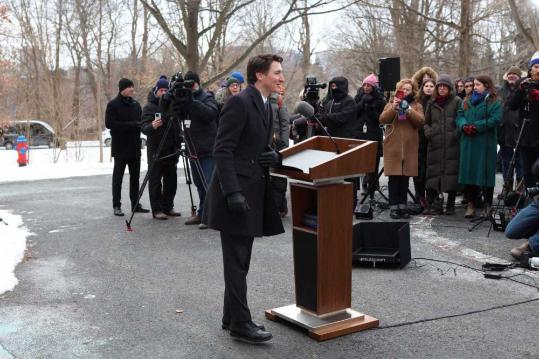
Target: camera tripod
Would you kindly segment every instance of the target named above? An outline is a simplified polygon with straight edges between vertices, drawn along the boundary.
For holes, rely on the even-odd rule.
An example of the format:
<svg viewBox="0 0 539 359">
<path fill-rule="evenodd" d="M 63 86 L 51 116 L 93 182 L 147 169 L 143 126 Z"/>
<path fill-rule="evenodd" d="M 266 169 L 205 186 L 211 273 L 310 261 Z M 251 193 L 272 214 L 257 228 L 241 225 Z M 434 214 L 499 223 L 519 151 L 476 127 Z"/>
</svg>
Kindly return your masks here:
<svg viewBox="0 0 539 359">
<path fill-rule="evenodd" d="M 181 113 L 177 120 L 173 115 L 168 120 L 162 137 L 155 152 L 152 157 L 146 174 L 140 188 L 137 196 L 137 200 L 132 209 L 131 215 L 126 222 L 127 231 L 133 231 L 131 225 L 135 212 L 134 210 L 138 205 L 157 161 L 161 161 L 167 158 L 181 155 L 183 163 L 185 176 L 190 198 L 192 216 L 196 213 L 197 208 L 194 203 L 191 186 L 192 180 L 190 165 L 191 160 L 201 181 L 205 191 L 207 191 L 207 182 L 203 172 L 201 164 L 194 147 L 190 134 L 190 127 L 191 121 L 188 114 L 182 115 Z M 177 121 L 180 125 L 181 131 L 183 134 L 183 149 L 180 144 L 180 149 L 163 157 L 159 157 L 174 121 Z"/>
</svg>

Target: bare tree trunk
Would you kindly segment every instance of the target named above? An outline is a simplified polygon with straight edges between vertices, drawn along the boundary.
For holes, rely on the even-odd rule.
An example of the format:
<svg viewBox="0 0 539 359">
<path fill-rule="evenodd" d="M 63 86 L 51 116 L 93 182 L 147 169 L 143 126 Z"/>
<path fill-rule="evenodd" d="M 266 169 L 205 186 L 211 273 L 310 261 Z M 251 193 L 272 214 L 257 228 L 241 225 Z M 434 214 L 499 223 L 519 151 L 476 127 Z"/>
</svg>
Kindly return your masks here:
<svg viewBox="0 0 539 359">
<path fill-rule="evenodd" d="M 303 27 L 302 31 L 300 32 L 301 38 L 300 37 L 301 42 L 302 58 L 302 71 L 304 76 L 310 73 L 312 48 L 311 50 L 311 37 L 309 17 L 306 12 L 302 15 L 301 20 Z M 307 5 L 307 1 L 305 1 L 305 6 Z"/>
<path fill-rule="evenodd" d="M 461 16 L 460 21 L 459 54 L 459 67 L 458 72 L 459 76 L 467 76 L 470 74 L 471 58 L 471 39 L 472 33 L 471 22 L 472 14 L 471 1 L 467 0 L 461 0 Z"/>
</svg>

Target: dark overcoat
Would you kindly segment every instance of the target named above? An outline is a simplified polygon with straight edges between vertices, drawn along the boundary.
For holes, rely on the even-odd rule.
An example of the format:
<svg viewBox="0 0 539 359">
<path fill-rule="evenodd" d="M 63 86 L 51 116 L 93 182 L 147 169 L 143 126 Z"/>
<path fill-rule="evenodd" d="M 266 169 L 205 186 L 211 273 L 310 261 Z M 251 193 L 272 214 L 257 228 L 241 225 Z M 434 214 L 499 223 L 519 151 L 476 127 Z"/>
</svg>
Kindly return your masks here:
<svg viewBox="0 0 539 359">
<path fill-rule="evenodd" d="M 140 137 L 141 131 L 141 120 L 142 110 L 140 104 L 134 99 L 117 94 L 117 97 L 110 101 L 107 105 L 105 115 L 105 122 L 106 126 L 110 131 L 112 141 L 111 146 L 111 152 L 113 157 L 124 158 L 135 158 L 141 156 L 141 141 Z"/>
<path fill-rule="evenodd" d="M 427 150 L 426 188 L 436 190 L 442 192 L 456 191 L 458 188 L 458 179 L 460 146 L 459 141 L 460 132 L 457 127 L 456 122 L 457 114 L 461 106 L 461 99 L 452 94 L 443 107 L 433 101 L 429 102 L 426 108 L 424 130 L 425 136 L 428 141 Z"/>
<path fill-rule="evenodd" d="M 253 86 L 249 86 L 239 94 L 230 98 L 222 110 L 214 149 L 215 173 L 211 180 L 207 195 L 203 221 L 211 228 L 233 235 L 252 236 L 256 237 L 276 235 L 284 232 L 281 219 L 274 204 L 269 183 L 269 171 L 261 167 L 258 162 L 259 154 L 266 151 L 273 132 L 271 115 L 267 115 L 261 93 Z M 235 192 L 241 192 L 245 197 L 250 208 L 246 213 L 236 214 L 228 209 L 226 197 Z"/>
</svg>

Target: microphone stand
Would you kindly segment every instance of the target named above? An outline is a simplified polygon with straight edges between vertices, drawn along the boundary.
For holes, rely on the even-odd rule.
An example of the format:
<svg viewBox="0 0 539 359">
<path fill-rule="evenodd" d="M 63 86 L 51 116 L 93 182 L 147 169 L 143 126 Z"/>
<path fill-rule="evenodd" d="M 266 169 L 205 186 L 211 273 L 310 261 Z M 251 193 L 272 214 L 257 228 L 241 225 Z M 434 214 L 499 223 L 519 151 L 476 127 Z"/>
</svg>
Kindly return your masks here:
<svg viewBox="0 0 539 359">
<path fill-rule="evenodd" d="M 310 119 L 314 119 L 318 125 L 322 128 L 323 131 L 326 135 L 332 142 L 334 144 L 335 148 L 337 154 L 340 154 L 340 151 L 337 144 L 333 138 L 326 129 L 321 122 L 316 116 L 317 115 L 313 115 Z"/>
</svg>

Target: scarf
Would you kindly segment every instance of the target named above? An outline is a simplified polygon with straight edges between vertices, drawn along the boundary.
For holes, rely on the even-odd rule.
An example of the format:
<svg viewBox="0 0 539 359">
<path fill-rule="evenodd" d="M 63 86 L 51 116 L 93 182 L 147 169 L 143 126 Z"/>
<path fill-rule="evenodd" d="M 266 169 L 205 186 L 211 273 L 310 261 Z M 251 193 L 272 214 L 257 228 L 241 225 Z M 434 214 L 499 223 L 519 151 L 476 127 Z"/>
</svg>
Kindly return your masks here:
<svg viewBox="0 0 539 359">
<path fill-rule="evenodd" d="M 482 102 L 484 100 L 488 93 L 487 91 L 482 92 L 484 93 L 479 93 L 474 90 L 471 96 L 471 102 L 473 106 L 475 106 Z"/>
<path fill-rule="evenodd" d="M 449 98 L 449 95 L 445 95 L 447 96 L 437 96 L 434 101 L 436 101 L 434 102 L 440 106 L 440 107 L 444 107 L 447 102 Z"/>
</svg>

